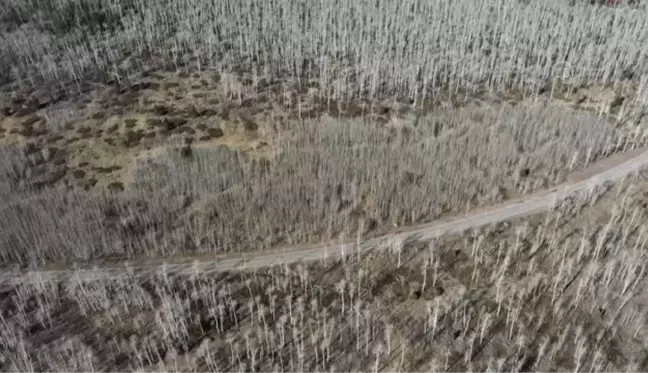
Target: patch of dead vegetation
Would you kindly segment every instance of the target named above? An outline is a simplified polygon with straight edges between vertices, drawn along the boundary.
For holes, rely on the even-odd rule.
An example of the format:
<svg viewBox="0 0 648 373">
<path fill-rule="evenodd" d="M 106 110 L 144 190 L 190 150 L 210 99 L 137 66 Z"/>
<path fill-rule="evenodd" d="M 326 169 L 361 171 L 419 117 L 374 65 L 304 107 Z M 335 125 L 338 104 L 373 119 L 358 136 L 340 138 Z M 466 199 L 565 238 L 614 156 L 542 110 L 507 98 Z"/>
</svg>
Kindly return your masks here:
<svg viewBox="0 0 648 373">
<path fill-rule="evenodd" d="M 171 139 L 179 135 L 192 139 L 192 146 L 205 147 L 225 145 L 261 157 L 270 157 L 280 150 L 275 148 L 278 133 L 286 130 L 285 123 L 295 118 L 308 119 L 324 115 L 347 118 L 362 117 L 380 125 L 391 126 L 402 117 L 413 114 L 422 115 L 428 111 L 447 106 L 494 105 L 504 102 L 514 105 L 523 104 L 529 100 L 529 93 L 512 91 L 504 95 L 479 92 L 464 95 L 464 99 L 452 100 L 441 95 L 434 100 L 427 100 L 418 104 L 419 110 L 412 112 L 412 101 L 367 101 L 345 102 L 321 98 L 317 85 L 309 81 L 301 87 L 286 82 L 280 83 L 262 79 L 254 81 L 208 72 L 186 75 L 159 72 L 150 74 L 142 81 L 129 86 L 98 88 L 76 106 L 74 118 L 64 123 L 48 123 L 47 113 L 54 108 L 74 104 L 64 101 L 64 96 L 50 99 L 17 98 L 4 107 L 0 122 L 0 145 L 22 144 L 30 140 L 56 147 L 65 147 L 69 156 L 65 162 L 89 162 L 86 178 L 95 179 L 97 187 L 120 181 L 127 187 L 132 162 L 144 159 L 151 150 L 170 145 Z M 563 105 L 611 116 L 620 124 L 622 117 L 632 111 L 631 105 L 636 89 L 633 85 L 624 83 L 613 86 L 575 87 L 558 82 L 539 97 L 554 97 L 552 104 Z M 113 165 L 121 167 L 119 171 L 109 173 L 97 172 Z M 70 173 L 70 181 L 81 180 Z M 62 158 L 56 158 L 60 167 Z"/>
<path fill-rule="evenodd" d="M 598 371 L 625 370 L 633 365 L 632 356 L 644 353 L 643 317 L 645 276 L 630 269 L 647 265 L 645 255 L 636 255 L 645 247 L 644 205 L 648 197 L 646 172 L 632 182 L 605 190 L 594 199 L 572 200 L 555 211 L 520 221 L 502 223 L 431 241 L 392 242 L 373 251 L 348 252 L 346 256 L 322 261 L 220 273 L 187 271 L 184 275 L 165 271 L 166 266 L 148 272 L 139 281 L 129 274 L 66 285 L 44 281 L 9 289 L 3 303 L 14 312 L 7 314 L 9 331 L 33 343 L 28 358 L 47 356 L 46 363 L 58 361 L 63 350 L 91 352 L 93 369 L 124 370 L 139 365 L 141 370 L 188 369 L 275 371 L 300 366 L 305 371 L 343 370 L 406 371 L 486 371 L 498 364 L 502 370 L 541 371 L 574 370 L 580 366 L 599 365 Z M 625 276 L 634 280 L 629 296 L 624 295 Z M 136 222 L 125 220 L 123 229 L 132 229 Z M 46 328 L 41 315 L 45 314 L 53 327 Z M 582 353 L 582 346 L 592 346 L 592 353 Z M 110 187 L 117 193 L 122 189 L 116 183 Z M 19 300 L 36 298 L 38 302 L 23 302 Z M 104 346 L 123 346 L 120 351 Z M 79 354 L 75 361 L 85 362 Z"/>
</svg>

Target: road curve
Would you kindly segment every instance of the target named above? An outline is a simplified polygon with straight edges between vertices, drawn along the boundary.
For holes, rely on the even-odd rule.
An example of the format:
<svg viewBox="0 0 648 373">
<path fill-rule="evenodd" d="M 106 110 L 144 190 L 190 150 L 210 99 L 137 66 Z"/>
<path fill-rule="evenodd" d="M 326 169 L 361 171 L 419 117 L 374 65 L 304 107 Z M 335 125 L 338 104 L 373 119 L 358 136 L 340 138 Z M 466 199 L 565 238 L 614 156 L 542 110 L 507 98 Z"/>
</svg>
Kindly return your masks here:
<svg viewBox="0 0 648 373">
<path fill-rule="evenodd" d="M 133 275 L 143 279 L 153 276 L 164 268 L 169 275 L 189 275 L 197 272 L 204 273 L 243 269 L 251 269 L 300 262 L 316 261 L 343 255 L 353 255 L 373 249 L 390 247 L 393 242 L 402 242 L 413 239 L 428 240 L 448 234 L 455 234 L 470 229 L 547 211 L 559 200 L 574 194 L 587 191 L 594 187 L 609 182 L 618 181 L 648 165 L 648 150 L 644 150 L 636 156 L 628 160 L 610 167 L 584 180 L 561 185 L 517 201 L 510 201 L 483 211 L 475 212 L 459 218 L 412 227 L 405 230 L 365 241 L 358 246 L 354 243 L 337 244 L 333 242 L 311 245 L 302 245 L 279 251 L 251 253 L 203 257 L 192 261 L 180 258 L 160 259 L 143 260 L 128 266 L 124 264 L 103 264 L 91 268 L 50 270 L 37 270 L 28 272 L 5 270 L 0 272 L 0 286 L 11 286 L 22 283 L 43 281 L 88 280 Z"/>
</svg>

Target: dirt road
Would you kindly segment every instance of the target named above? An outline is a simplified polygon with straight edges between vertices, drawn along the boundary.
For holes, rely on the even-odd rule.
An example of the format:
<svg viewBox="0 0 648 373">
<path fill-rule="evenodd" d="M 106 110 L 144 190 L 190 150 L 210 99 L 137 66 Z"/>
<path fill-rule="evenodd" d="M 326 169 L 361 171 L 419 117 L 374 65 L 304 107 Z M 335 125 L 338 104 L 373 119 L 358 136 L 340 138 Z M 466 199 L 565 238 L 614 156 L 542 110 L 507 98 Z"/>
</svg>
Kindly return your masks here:
<svg viewBox="0 0 648 373">
<path fill-rule="evenodd" d="M 413 239 L 428 240 L 447 234 L 456 234 L 471 228 L 476 228 L 518 217 L 528 216 L 546 211 L 558 201 L 568 196 L 587 191 L 596 186 L 609 182 L 618 181 L 648 165 L 648 149 L 629 153 L 627 157 L 619 157 L 616 162 L 603 161 L 607 167 L 603 169 L 598 165 L 593 165 L 601 171 L 595 174 L 586 173 L 587 177 L 582 179 L 572 178 L 570 182 L 519 200 L 512 201 L 458 218 L 411 227 L 405 230 L 362 242 L 359 246 L 354 243 L 337 244 L 333 242 L 313 245 L 296 246 L 282 251 L 264 252 L 219 256 L 207 256 L 197 259 L 175 258 L 142 260 L 131 264 L 127 267 L 123 264 L 101 264 L 91 268 L 75 269 L 39 270 L 28 272 L 5 270 L 0 273 L 0 285 L 12 285 L 26 282 L 58 280 L 89 279 L 133 275 L 143 278 L 152 276 L 162 268 L 166 268 L 167 273 L 187 275 L 197 272 L 218 272 L 230 270 L 258 268 L 302 261 L 315 261 L 342 255 L 353 255 L 374 249 L 391 247 L 393 242 L 399 242 Z"/>
</svg>

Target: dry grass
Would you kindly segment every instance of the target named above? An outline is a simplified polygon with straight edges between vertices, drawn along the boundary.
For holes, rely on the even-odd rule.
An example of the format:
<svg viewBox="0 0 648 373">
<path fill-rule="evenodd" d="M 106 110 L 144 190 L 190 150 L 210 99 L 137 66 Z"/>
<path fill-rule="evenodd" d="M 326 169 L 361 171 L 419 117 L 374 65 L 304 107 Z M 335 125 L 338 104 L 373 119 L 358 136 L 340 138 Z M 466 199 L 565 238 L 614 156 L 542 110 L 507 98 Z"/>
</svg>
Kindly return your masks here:
<svg viewBox="0 0 648 373">
<path fill-rule="evenodd" d="M 298 85 L 283 84 L 261 89 L 250 83 L 240 85 L 241 97 L 232 97 L 227 93 L 232 83 L 212 73 L 199 73 L 186 77 L 180 77 L 176 74 L 158 73 L 122 91 L 109 87 L 97 88 L 83 99 L 65 99 L 42 108 L 20 112 L 20 105 L 14 107 L 12 115 L 0 115 L 0 145 L 36 145 L 47 154 L 63 149 L 57 161 L 64 162 L 68 169 L 61 182 L 86 188 L 96 186 L 103 189 L 112 182 L 121 182 L 127 187 L 131 184 L 134 171 L 141 160 L 158 154 L 160 149 L 182 142 L 190 142 L 199 148 L 223 145 L 257 156 L 268 157 L 277 152 L 277 128 L 287 121 L 296 119 L 317 118 L 324 113 L 334 117 L 358 117 L 390 125 L 410 116 L 421 116 L 440 108 L 456 106 L 467 108 L 488 107 L 498 110 L 502 103 L 525 106 L 548 101 L 553 106 L 562 106 L 599 115 L 632 136 L 645 136 L 641 120 L 643 112 L 637 105 L 637 86 L 627 82 L 613 86 L 594 86 L 579 88 L 558 86 L 555 90 L 536 97 L 526 97 L 517 93 L 498 94 L 479 92 L 457 99 L 441 96 L 415 107 L 391 100 L 327 101 L 312 89 L 305 91 Z M 619 98 L 624 98 L 620 105 L 610 105 Z"/>
</svg>

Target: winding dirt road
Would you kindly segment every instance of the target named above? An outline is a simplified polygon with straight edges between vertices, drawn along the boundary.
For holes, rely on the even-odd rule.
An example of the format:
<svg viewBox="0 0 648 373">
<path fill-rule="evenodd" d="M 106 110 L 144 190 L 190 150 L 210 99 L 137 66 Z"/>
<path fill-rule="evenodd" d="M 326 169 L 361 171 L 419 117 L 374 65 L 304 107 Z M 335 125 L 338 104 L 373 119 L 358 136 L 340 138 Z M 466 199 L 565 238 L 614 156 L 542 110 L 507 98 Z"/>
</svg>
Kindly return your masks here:
<svg viewBox="0 0 648 373">
<path fill-rule="evenodd" d="M 161 268 L 165 268 L 169 275 L 189 275 L 196 272 L 204 273 L 264 267 L 299 262 L 322 260 L 343 255 L 353 255 L 374 249 L 391 247 L 394 242 L 404 242 L 410 240 L 428 240 L 448 234 L 455 234 L 469 229 L 544 212 L 551 208 L 556 202 L 569 196 L 588 191 L 597 186 L 620 180 L 648 165 L 648 149 L 643 148 L 602 161 L 591 167 L 594 172 L 581 172 L 580 177 L 571 179 L 566 183 L 548 190 L 517 200 L 512 201 L 480 211 L 473 212 L 463 217 L 406 228 L 405 230 L 362 242 L 359 246 L 354 243 L 337 244 L 333 242 L 320 244 L 296 246 L 286 250 L 278 251 L 202 257 L 198 258 L 176 258 L 141 260 L 131 264 L 99 264 L 95 266 L 78 269 L 44 269 L 27 272 L 6 270 L 0 272 L 0 287 L 29 282 L 73 280 L 75 279 L 86 280 L 133 275 L 139 278 L 147 278 L 155 275 Z"/>
</svg>

